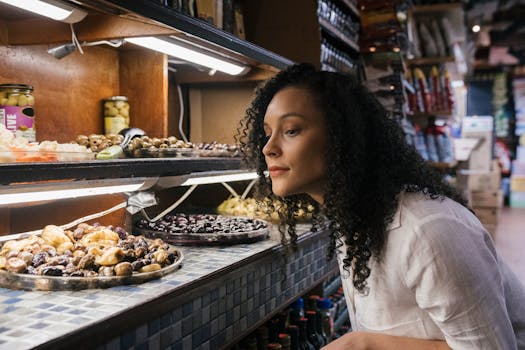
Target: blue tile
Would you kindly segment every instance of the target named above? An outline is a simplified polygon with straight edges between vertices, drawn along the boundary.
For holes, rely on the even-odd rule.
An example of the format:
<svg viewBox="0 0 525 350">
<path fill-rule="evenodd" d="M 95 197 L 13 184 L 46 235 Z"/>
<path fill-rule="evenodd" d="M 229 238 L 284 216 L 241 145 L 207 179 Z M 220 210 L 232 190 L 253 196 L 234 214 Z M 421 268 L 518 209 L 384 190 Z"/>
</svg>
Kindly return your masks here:
<svg viewBox="0 0 525 350">
<path fill-rule="evenodd" d="M 186 336 L 191 333 L 191 332 L 193 328 L 192 320 L 192 316 L 190 315 L 182 320 L 182 336 Z"/>
<path fill-rule="evenodd" d="M 170 330 L 172 329 L 167 329 L 160 332 L 160 343 L 161 349 L 165 349 L 166 348 L 173 343 L 174 340 L 172 331 Z"/>
<path fill-rule="evenodd" d="M 147 341 L 142 343 L 138 345 L 136 345 L 134 346 L 134 350 L 149 350 L 149 344 Z"/>
<path fill-rule="evenodd" d="M 14 304 L 19 302 L 23 300 L 24 300 L 24 299 L 13 297 L 15 298 L 10 298 L 3 301 L 2 303 L 5 304 Z"/>
<path fill-rule="evenodd" d="M 3 313 L 8 313 L 13 312 L 18 310 L 20 308 L 11 305 L 11 306 L 6 307 L 2 310 L 0 310 Z"/>
<path fill-rule="evenodd" d="M 202 305 L 202 302 L 200 297 L 198 297 L 194 299 L 193 304 L 193 310 L 197 311 L 197 310 L 201 309 Z"/>
<path fill-rule="evenodd" d="M 48 303 L 42 303 L 36 306 L 37 309 L 45 309 L 50 308 L 54 306 L 54 304 Z"/>
<path fill-rule="evenodd" d="M 160 325 L 161 329 L 163 329 L 169 326 L 172 322 L 171 313 L 167 313 L 163 315 L 162 315 L 160 319 Z"/>
<path fill-rule="evenodd" d="M 62 312 L 68 310 L 69 308 L 62 306 L 56 306 L 52 308 L 51 307 L 50 311 L 58 312 Z"/>
<path fill-rule="evenodd" d="M 10 328 L 4 327 L 0 327 L 0 334 L 11 330 Z"/>
<path fill-rule="evenodd" d="M 210 302 L 211 298 L 209 293 L 202 295 L 202 305 L 203 307 L 207 306 Z"/>
<path fill-rule="evenodd" d="M 184 350 L 183 348 L 182 341 L 177 341 L 179 342 L 174 343 L 171 348 L 173 350 Z"/>
<path fill-rule="evenodd" d="M 202 343 L 202 332 L 201 328 L 197 328 L 193 331 L 192 336 L 192 343 L 193 347 L 195 347 Z"/>
<path fill-rule="evenodd" d="M 192 316 L 192 321 L 193 327 L 194 329 L 199 328 L 202 324 L 202 313 L 200 312 L 195 312 Z"/>
<path fill-rule="evenodd" d="M 160 328 L 160 319 L 157 318 L 149 322 L 148 323 L 148 335 L 150 336 L 154 334 L 159 332 Z"/>
<path fill-rule="evenodd" d="M 191 302 L 187 302 L 187 303 L 183 305 L 182 312 L 182 316 L 185 317 L 189 315 L 193 312 L 193 303 Z"/>
<path fill-rule="evenodd" d="M 239 305 L 241 301 L 241 293 L 238 289 L 238 291 L 234 292 L 233 297 L 233 301 L 234 305 Z"/>
<path fill-rule="evenodd" d="M 211 319 L 215 319 L 218 316 L 219 312 L 219 305 L 216 301 L 216 303 L 212 303 L 210 306 L 210 314 Z"/>
<path fill-rule="evenodd" d="M 50 324 L 43 322 L 39 322 L 35 324 L 29 326 L 29 328 L 36 329 L 41 329 L 46 328 L 51 325 Z"/>
<path fill-rule="evenodd" d="M 125 333 L 120 337 L 121 349 L 127 349 L 134 345 L 135 343 L 135 331 L 133 330 Z"/>
<path fill-rule="evenodd" d="M 201 329 L 202 334 L 201 332 L 202 341 L 204 342 L 208 340 L 210 338 L 211 334 L 211 325 L 209 324 L 204 324 Z"/>
<path fill-rule="evenodd" d="M 80 315 L 78 314 L 83 314 L 87 312 L 86 310 L 78 309 L 71 309 L 73 310 L 68 310 L 67 313 L 71 314 Z"/>
<path fill-rule="evenodd" d="M 172 311 L 172 319 L 174 323 L 181 320 L 182 318 L 182 308 L 180 307 L 178 307 Z"/>
</svg>

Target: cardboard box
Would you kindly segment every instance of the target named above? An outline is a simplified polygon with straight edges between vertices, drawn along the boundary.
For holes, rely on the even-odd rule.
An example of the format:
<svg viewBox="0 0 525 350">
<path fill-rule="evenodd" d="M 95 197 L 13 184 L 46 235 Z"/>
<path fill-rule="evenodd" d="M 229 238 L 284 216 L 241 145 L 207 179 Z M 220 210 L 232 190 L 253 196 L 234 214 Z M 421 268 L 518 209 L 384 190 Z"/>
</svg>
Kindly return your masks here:
<svg viewBox="0 0 525 350">
<path fill-rule="evenodd" d="M 525 176 L 512 176 L 511 179 L 511 183 L 510 187 L 511 191 L 521 192 L 525 192 Z"/>
<path fill-rule="evenodd" d="M 482 171 L 460 170 L 458 171 L 456 176 L 457 178 L 456 183 L 457 187 L 461 190 L 476 191 L 498 191 L 501 187 L 501 175 L 499 169 L 492 171 Z"/>
<path fill-rule="evenodd" d="M 499 219 L 499 215 L 500 209 L 498 208 L 479 208 L 473 207 L 473 209 L 476 215 L 482 224 L 487 225 L 485 224 L 497 225 Z"/>
<path fill-rule="evenodd" d="M 493 154 L 493 129 L 494 121 L 492 116 L 477 116 L 473 117 L 464 117 L 462 121 L 462 127 L 461 138 L 474 138 L 480 140 L 478 142 L 470 154 L 468 161 L 468 169 L 472 170 L 489 171 L 491 170 Z"/>
<path fill-rule="evenodd" d="M 503 190 L 497 190 L 495 191 L 470 191 L 468 195 L 470 207 L 493 208 L 502 208 L 504 200 L 503 195 Z"/>
<path fill-rule="evenodd" d="M 497 227 L 497 225 L 491 224 L 483 224 L 484 227 L 488 232 L 492 238 L 494 240 L 495 240 L 495 236 Z"/>
</svg>

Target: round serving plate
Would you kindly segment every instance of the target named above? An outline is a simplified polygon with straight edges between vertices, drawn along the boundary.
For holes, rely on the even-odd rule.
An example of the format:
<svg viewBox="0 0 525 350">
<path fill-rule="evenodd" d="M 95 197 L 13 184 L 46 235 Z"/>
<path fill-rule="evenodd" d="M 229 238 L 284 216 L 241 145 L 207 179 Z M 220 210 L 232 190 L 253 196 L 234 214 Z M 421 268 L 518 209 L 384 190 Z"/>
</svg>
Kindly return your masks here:
<svg viewBox="0 0 525 350">
<path fill-rule="evenodd" d="M 72 277 L 50 276 L 37 275 L 14 273 L 3 270 L 0 270 L 0 287 L 12 289 L 49 291 L 74 290 L 105 288 L 113 287 L 121 285 L 138 284 L 162 277 L 181 268 L 184 257 L 183 253 L 177 249 L 179 257 L 175 262 L 156 271 L 139 273 L 134 273 L 129 276 L 114 276 L 108 277 L 104 276 L 88 277 Z"/>
<path fill-rule="evenodd" d="M 142 235 L 147 238 L 154 239 L 159 238 L 170 244 L 177 245 L 192 245 L 196 246 L 217 245 L 229 245 L 247 243 L 252 243 L 263 240 L 268 238 L 270 231 L 266 221 L 258 219 L 252 219 L 254 220 L 265 223 L 267 227 L 257 230 L 241 232 L 223 233 L 224 232 L 201 233 L 177 233 L 166 231 L 158 231 L 140 228 L 135 226 L 133 229 L 133 234 Z"/>
</svg>

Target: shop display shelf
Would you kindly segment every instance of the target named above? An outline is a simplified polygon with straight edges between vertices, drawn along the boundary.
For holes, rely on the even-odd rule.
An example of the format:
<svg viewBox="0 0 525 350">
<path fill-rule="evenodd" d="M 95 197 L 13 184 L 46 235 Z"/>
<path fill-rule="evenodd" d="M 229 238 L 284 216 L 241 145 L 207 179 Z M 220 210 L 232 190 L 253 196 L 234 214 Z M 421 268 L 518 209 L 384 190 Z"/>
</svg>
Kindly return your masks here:
<svg viewBox="0 0 525 350">
<path fill-rule="evenodd" d="M 329 22 L 325 19 L 320 17 L 319 19 L 319 23 L 322 29 L 323 29 L 330 34 L 345 44 L 354 51 L 359 52 L 359 47 L 355 41 L 350 38 Z"/>
<path fill-rule="evenodd" d="M 104 0 L 105 3 L 118 6 L 122 10 L 136 14 L 171 27 L 185 33 L 190 37 L 203 39 L 203 43 L 207 42 L 215 48 L 220 47 L 238 53 L 261 64 L 268 65 L 279 69 L 283 69 L 294 62 L 288 59 L 240 38 L 226 31 L 219 29 L 204 21 L 184 14 L 180 12 L 150 0 L 136 0 L 132 1 L 124 0 Z"/>
<path fill-rule="evenodd" d="M 232 170 L 239 170 L 241 166 L 241 158 L 140 158 L 135 159 L 96 160 L 72 162 L 11 163 L 0 163 L 0 185 L 6 185 L 14 183 L 47 181 L 76 180 L 111 179 L 122 178 L 175 176 L 200 172 Z"/>
</svg>

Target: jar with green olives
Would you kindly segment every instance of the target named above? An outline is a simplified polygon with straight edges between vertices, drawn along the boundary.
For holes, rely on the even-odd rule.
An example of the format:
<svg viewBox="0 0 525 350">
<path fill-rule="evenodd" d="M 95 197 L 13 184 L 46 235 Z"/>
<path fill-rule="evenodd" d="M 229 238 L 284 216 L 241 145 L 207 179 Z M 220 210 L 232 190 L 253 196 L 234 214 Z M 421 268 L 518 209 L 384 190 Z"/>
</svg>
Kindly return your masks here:
<svg viewBox="0 0 525 350">
<path fill-rule="evenodd" d="M 32 93 L 34 88 L 30 85 L 20 84 L 0 84 L 0 124 L 5 126 L 8 130 L 12 131 L 15 136 L 19 138 L 24 138 L 31 142 L 36 142 L 36 128 L 34 106 L 35 101 Z"/>
<path fill-rule="evenodd" d="M 123 129 L 129 127 L 129 114 L 130 106 L 127 97 L 123 96 L 113 96 L 103 100 L 104 116 L 104 127 L 106 135 L 116 134 Z"/>
</svg>

